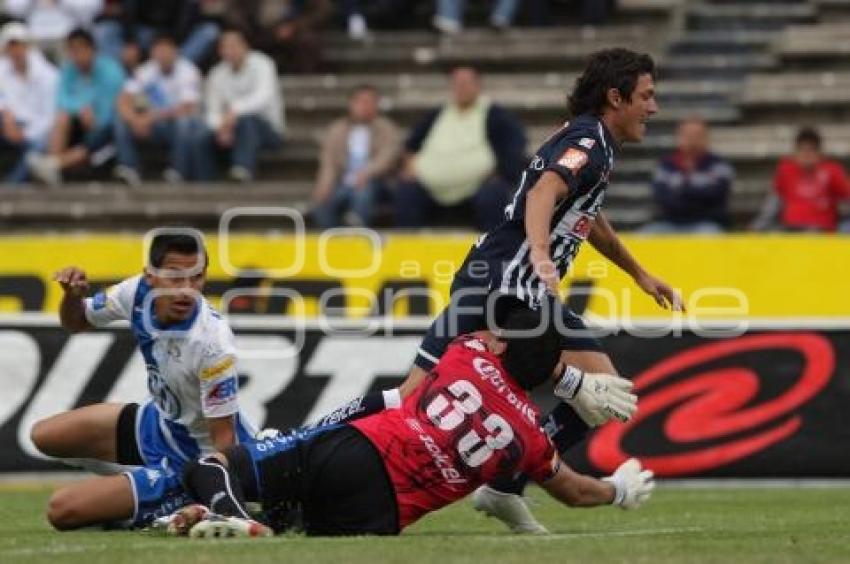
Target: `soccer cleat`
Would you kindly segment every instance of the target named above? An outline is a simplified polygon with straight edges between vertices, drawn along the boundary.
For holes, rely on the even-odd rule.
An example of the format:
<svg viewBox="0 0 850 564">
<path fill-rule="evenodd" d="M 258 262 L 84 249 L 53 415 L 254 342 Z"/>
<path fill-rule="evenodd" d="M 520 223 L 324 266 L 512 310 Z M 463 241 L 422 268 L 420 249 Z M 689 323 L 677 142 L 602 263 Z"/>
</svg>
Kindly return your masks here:
<svg viewBox="0 0 850 564">
<path fill-rule="evenodd" d="M 513 532 L 518 534 L 541 535 L 549 534 L 548 530 L 535 519 L 522 497 L 518 495 L 500 492 L 485 485 L 478 488 L 472 495 L 474 509 L 501 521 Z"/>
<path fill-rule="evenodd" d="M 193 526 L 189 532 L 191 538 L 207 539 L 212 538 L 257 537 L 269 537 L 274 535 L 272 529 L 263 524 L 253 520 L 234 517 L 229 517 L 213 514 L 209 514 L 206 518 Z"/>
<path fill-rule="evenodd" d="M 169 515 L 156 519 L 152 525 L 152 530 L 171 536 L 187 536 L 192 527 L 206 518 L 210 513 L 208 508 L 199 504 L 192 504 L 184 507 Z"/>
</svg>

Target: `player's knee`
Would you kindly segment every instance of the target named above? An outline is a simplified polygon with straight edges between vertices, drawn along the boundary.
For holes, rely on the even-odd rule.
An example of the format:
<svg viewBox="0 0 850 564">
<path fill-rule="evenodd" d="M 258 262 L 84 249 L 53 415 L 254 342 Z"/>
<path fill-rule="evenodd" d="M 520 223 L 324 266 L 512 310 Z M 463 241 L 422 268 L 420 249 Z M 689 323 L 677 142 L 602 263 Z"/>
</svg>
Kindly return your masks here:
<svg viewBox="0 0 850 564">
<path fill-rule="evenodd" d="M 33 425 L 30 432 L 30 438 L 35 447 L 42 453 L 46 455 L 52 455 L 51 449 L 51 445 L 53 441 L 53 433 L 50 425 L 47 420 L 40 420 Z"/>
<path fill-rule="evenodd" d="M 82 526 L 82 513 L 75 495 L 66 488 L 63 488 L 54 493 L 51 497 L 48 503 L 47 518 L 50 524 L 56 529 L 60 531 L 71 530 Z"/>
</svg>

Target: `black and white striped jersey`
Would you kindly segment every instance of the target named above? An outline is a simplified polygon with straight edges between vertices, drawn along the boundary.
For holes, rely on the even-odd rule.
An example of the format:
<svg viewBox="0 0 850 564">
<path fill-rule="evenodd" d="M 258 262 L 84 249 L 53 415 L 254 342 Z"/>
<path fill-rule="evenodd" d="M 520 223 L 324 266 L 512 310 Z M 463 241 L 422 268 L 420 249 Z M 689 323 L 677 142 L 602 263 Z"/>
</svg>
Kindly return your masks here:
<svg viewBox="0 0 850 564">
<path fill-rule="evenodd" d="M 615 141 L 599 118 L 591 115 L 582 115 L 562 127 L 541 146 L 522 175 L 517 192 L 505 210 L 505 219 L 497 228 L 483 235 L 471 250 L 459 275 L 473 282 L 486 282 L 490 289 L 501 293 L 515 296 L 536 309 L 546 293 L 546 287 L 529 262 L 529 248 L 524 225 L 527 194 L 545 171 L 553 171 L 563 178 L 569 189 L 568 195 L 556 205 L 550 228 L 550 247 L 553 261 L 561 278 L 566 274 L 582 243 L 588 236 L 603 199 L 614 163 Z"/>
</svg>

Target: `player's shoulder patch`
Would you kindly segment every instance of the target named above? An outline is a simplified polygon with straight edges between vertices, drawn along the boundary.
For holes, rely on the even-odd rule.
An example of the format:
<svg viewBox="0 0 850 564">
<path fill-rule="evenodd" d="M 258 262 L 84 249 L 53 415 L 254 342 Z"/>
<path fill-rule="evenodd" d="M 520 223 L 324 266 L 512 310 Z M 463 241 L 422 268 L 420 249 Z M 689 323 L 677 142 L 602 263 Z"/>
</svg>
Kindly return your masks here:
<svg viewBox="0 0 850 564">
<path fill-rule="evenodd" d="M 201 380 L 212 380 L 223 374 L 232 368 L 235 364 L 235 357 L 232 355 L 228 355 L 218 362 L 202 370 L 200 376 Z"/>
<path fill-rule="evenodd" d="M 578 142 L 578 146 L 579 145 L 589 150 L 593 148 L 594 147 L 596 143 L 595 139 L 587 137 L 583 137 L 585 138 L 581 138 Z"/>
<path fill-rule="evenodd" d="M 574 147 L 569 147 L 558 160 L 557 164 L 570 170 L 576 175 L 587 163 L 589 158 L 587 152 Z"/>
<path fill-rule="evenodd" d="M 103 309 L 107 306 L 107 293 L 104 291 L 100 291 L 94 295 L 92 299 L 92 309 L 96 311 Z"/>
</svg>

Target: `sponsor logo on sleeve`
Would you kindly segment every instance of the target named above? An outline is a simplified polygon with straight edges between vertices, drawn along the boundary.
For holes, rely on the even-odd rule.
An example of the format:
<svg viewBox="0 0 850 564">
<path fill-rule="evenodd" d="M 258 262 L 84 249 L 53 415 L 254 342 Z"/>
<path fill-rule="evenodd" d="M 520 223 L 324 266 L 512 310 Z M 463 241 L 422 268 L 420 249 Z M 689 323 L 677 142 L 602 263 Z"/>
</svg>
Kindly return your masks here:
<svg viewBox="0 0 850 564">
<path fill-rule="evenodd" d="M 208 407 L 224 405 L 234 399 L 237 393 L 237 379 L 234 377 L 230 377 L 215 384 L 208 392 L 206 398 L 206 404 Z"/>
<path fill-rule="evenodd" d="M 203 380 L 209 380 L 214 379 L 233 367 L 235 363 L 235 360 L 233 356 L 228 356 L 217 363 L 202 370 L 200 377 Z"/>
<path fill-rule="evenodd" d="M 569 148 L 558 161 L 558 164 L 570 170 L 575 174 L 587 163 L 588 159 L 587 153 L 581 150 L 574 148 Z"/>
</svg>

